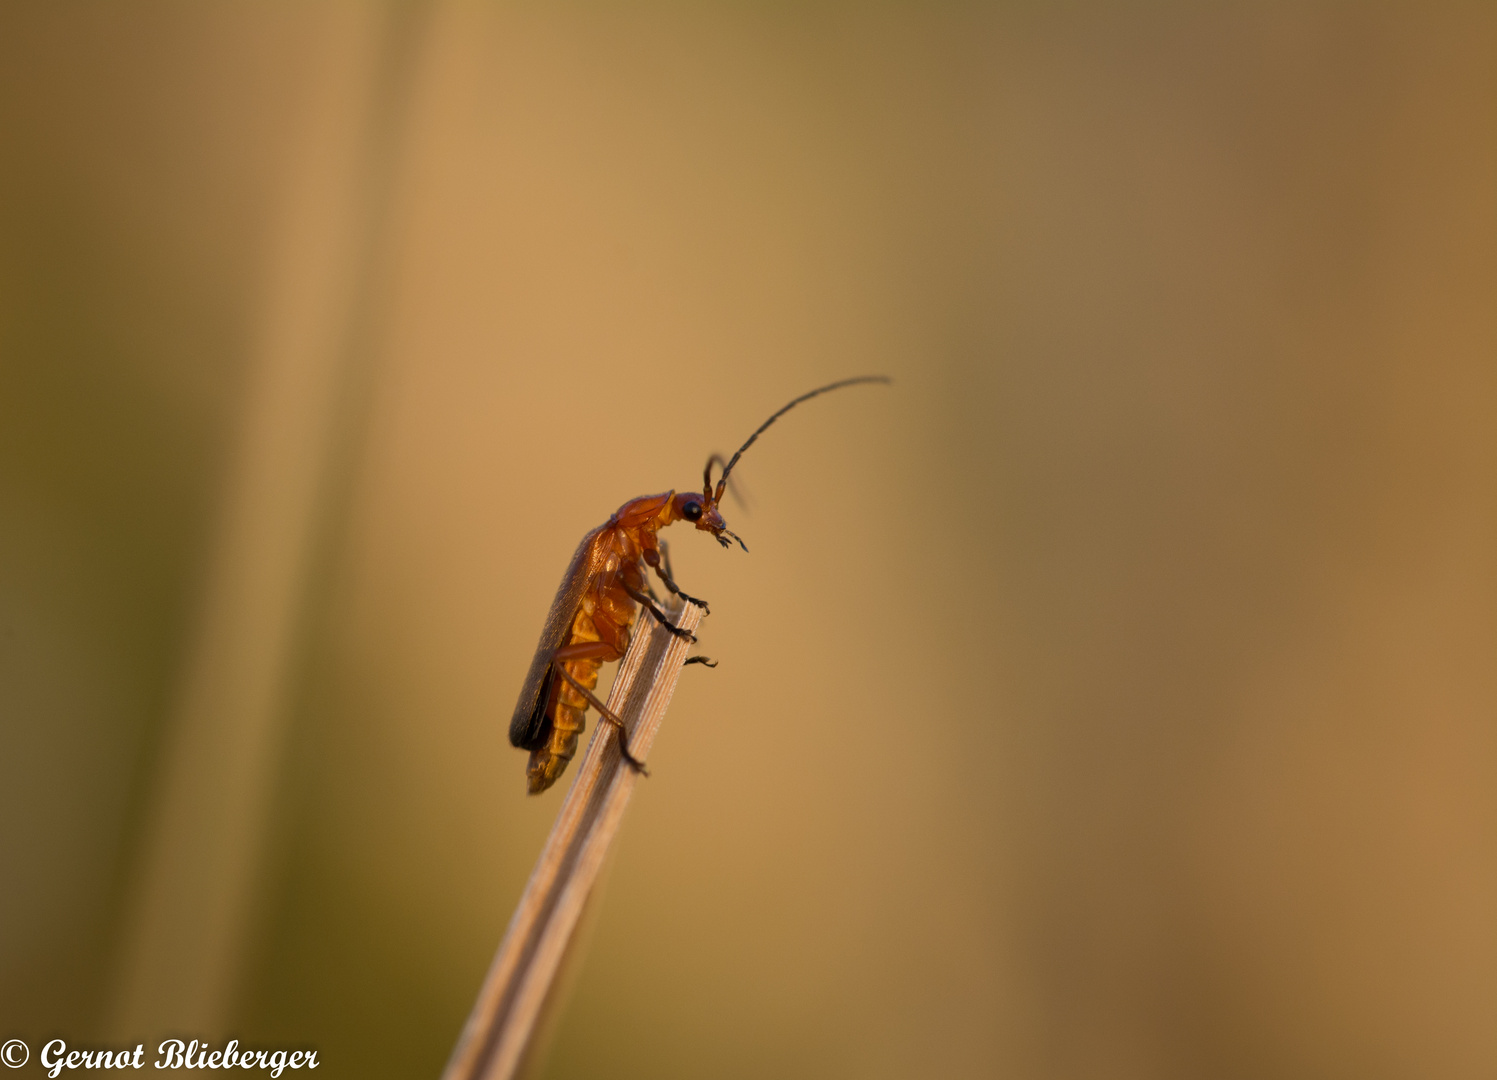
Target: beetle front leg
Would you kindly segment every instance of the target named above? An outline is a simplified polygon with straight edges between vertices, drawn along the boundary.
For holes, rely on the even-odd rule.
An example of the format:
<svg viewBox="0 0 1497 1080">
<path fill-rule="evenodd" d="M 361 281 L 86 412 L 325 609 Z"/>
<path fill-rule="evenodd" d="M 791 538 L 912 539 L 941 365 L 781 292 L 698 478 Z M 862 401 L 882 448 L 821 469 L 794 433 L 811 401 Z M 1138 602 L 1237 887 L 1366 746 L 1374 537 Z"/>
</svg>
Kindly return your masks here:
<svg viewBox="0 0 1497 1080">
<path fill-rule="evenodd" d="M 682 638 L 694 644 L 697 640 L 696 636 L 689 631 L 673 624 L 660 608 L 644 593 L 631 587 L 627 584 L 621 582 L 626 593 L 633 599 L 644 607 L 668 630 L 677 637 Z"/>
<path fill-rule="evenodd" d="M 646 549 L 644 556 L 645 561 L 652 567 L 671 593 L 701 608 L 706 614 L 710 614 L 710 609 L 707 602 L 686 593 L 678 587 L 671 576 L 668 557 L 668 551 L 663 562 L 660 554 L 652 549 Z M 667 550 L 663 541 L 660 546 L 663 551 Z"/>
</svg>

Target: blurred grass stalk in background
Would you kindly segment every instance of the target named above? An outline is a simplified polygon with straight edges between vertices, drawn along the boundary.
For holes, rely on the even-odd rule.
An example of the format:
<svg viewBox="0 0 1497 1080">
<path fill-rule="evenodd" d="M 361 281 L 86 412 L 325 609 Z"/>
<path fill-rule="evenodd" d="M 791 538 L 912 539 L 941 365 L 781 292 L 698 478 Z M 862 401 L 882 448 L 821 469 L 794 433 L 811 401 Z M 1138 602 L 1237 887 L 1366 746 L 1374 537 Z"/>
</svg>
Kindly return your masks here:
<svg viewBox="0 0 1497 1080">
<path fill-rule="evenodd" d="M 359 428 L 357 411 L 370 357 L 358 347 L 380 227 L 379 177 L 391 167 L 378 159 L 400 114 L 382 115 L 380 88 L 408 44 L 391 40 L 407 28 L 379 4 L 329 3 L 309 11 L 307 31 L 322 41 L 287 147 L 274 235 L 268 240 L 262 306 L 230 462 L 172 716 L 166 728 L 142 850 L 127 910 L 108 1030 L 118 1040 L 177 1030 L 216 1039 L 232 1032 L 266 857 L 267 832 L 275 820 L 270 807 L 286 752 L 285 730 L 318 569 L 319 545 L 336 526 L 328 511 L 341 507 L 338 468 Z"/>
</svg>

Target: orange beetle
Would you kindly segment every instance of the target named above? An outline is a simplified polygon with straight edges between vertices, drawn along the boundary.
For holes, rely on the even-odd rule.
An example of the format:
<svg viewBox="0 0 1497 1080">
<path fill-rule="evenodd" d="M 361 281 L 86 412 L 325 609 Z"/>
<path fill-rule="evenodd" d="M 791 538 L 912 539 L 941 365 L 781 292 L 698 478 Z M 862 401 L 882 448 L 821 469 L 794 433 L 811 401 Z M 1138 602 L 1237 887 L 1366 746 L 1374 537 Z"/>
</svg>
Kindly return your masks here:
<svg viewBox="0 0 1497 1080">
<path fill-rule="evenodd" d="M 694 635 L 672 624 L 651 597 L 645 567 L 652 568 L 670 592 L 707 611 L 707 603 L 682 591 L 674 581 L 657 535 L 660 529 L 683 519 L 710 533 L 726 548 L 735 540 L 746 552 L 746 544 L 726 527 L 719 509 L 729 475 L 743 453 L 779 417 L 803 401 L 838 388 L 861 383 L 889 383 L 885 376 L 864 376 L 834 382 L 797 397 L 762 423 L 724 466 L 716 454 L 707 460 L 702 494 L 669 492 L 635 498 L 622 505 L 607 522 L 584 536 L 557 591 L 510 725 L 510 743 L 530 752 L 527 774 L 529 792 L 534 795 L 553 785 L 573 758 L 589 705 L 618 730 L 624 760 L 641 773 L 645 766 L 628 750 L 623 723 L 593 693 L 602 663 L 619 660 L 626 651 L 638 603 L 675 635 L 695 641 Z M 715 486 L 711 478 L 714 463 L 723 467 Z M 699 655 L 685 662 L 712 664 Z"/>
</svg>

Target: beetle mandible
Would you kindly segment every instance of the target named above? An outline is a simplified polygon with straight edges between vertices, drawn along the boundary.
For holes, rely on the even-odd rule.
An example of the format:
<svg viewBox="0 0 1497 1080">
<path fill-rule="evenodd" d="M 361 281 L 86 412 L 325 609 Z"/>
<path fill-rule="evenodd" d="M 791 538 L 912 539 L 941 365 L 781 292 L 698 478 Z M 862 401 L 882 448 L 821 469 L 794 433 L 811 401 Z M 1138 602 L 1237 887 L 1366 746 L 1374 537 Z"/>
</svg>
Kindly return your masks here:
<svg viewBox="0 0 1497 1080">
<path fill-rule="evenodd" d="M 707 602 L 682 592 L 673 579 L 658 536 L 660 529 L 683 519 L 712 534 L 725 549 L 735 541 L 747 552 L 742 540 L 727 528 L 719 510 L 729 475 L 741 456 L 773 422 L 800 403 L 838 388 L 863 383 L 889 383 L 886 376 L 863 376 L 837 381 L 800 395 L 766 419 L 725 464 L 716 453 L 707 460 L 702 491 L 641 496 L 624 503 L 605 523 L 583 536 L 553 601 L 510 725 L 510 743 L 530 752 L 527 775 L 529 793 L 538 794 L 554 784 L 574 755 L 589 705 L 617 729 L 623 758 L 635 771 L 645 772 L 644 764 L 629 751 L 624 724 L 593 693 L 602 663 L 619 660 L 626 651 L 638 603 L 675 635 L 696 642 L 691 633 L 672 624 L 650 595 L 646 567 L 652 569 L 671 593 L 707 611 Z M 714 463 L 722 469 L 715 486 L 711 475 Z M 685 662 L 712 664 L 700 655 Z"/>
</svg>

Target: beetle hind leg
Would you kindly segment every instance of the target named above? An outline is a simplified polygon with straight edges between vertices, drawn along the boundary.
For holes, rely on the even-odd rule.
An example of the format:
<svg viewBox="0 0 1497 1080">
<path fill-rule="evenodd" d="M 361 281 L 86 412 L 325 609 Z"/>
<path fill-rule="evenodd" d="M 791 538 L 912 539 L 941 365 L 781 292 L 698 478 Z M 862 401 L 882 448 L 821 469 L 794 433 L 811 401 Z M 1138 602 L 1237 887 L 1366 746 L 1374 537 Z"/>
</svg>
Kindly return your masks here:
<svg viewBox="0 0 1497 1080">
<path fill-rule="evenodd" d="M 623 721 L 610 710 L 588 689 L 579 682 L 562 666 L 558 665 L 557 669 L 572 687 L 579 692 L 598 713 L 602 719 L 616 728 L 619 738 L 619 747 L 624 761 L 635 771 L 646 776 L 650 775 L 644 763 L 631 753 L 628 744 L 628 730 Z"/>
</svg>

